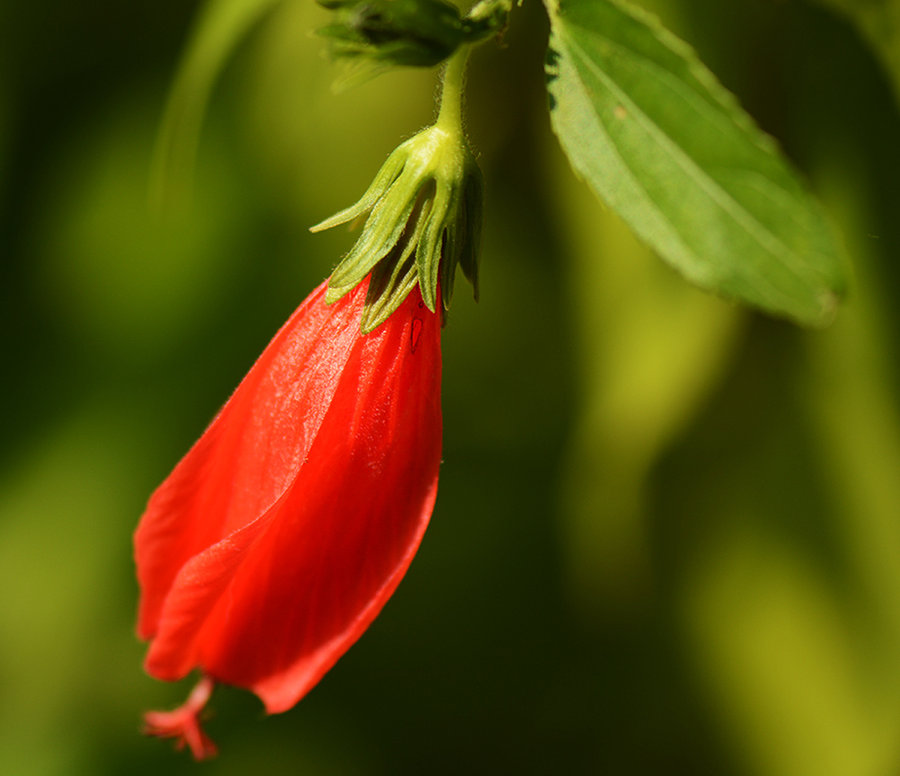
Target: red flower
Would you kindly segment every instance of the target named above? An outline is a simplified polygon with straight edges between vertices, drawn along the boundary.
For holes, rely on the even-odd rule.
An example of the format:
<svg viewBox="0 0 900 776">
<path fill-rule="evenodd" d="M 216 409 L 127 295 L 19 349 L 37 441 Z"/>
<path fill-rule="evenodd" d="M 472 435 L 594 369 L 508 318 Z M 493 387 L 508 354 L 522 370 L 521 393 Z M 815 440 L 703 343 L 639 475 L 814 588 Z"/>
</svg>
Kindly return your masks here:
<svg viewBox="0 0 900 776">
<path fill-rule="evenodd" d="M 318 287 L 283 326 L 202 437 L 152 496 L 135 535 L 137 571 L 141 589 L 138 634 L 151 641 L 144 668 L 157 679 L 176 680 L 199 668 L 204 676 L 193 699 L 174 712 L 152 712 L 145 717 L 149 733 L 176 737 L 200 758 L 215 751 L 196 721 L 215 681 L 247 688 L 258 695 L 269 713 L 283 712 L 298 702 L 366 629 L 398 585 L 420 543 L 435 501 L 441 444 L 440 383 L 440 315 L 426 310 L 416 287 L 387 321 L 369 334 L 360 334 L 360 320 L 368 284 L 367 280 L 331 306 L 324 302 L 326 283 Z"/>
</svg>

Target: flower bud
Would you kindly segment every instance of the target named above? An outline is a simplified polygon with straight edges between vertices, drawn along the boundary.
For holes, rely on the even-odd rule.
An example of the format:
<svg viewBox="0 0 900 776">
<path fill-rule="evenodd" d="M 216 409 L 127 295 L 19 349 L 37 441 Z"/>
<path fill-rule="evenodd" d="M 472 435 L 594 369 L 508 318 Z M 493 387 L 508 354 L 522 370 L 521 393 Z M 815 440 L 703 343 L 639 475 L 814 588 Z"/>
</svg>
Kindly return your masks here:
<svg viewBox="0 0 900 776">
<path fill-rule="evenodd" d="M 144 668 L 157 679 L 178 680 L 197 668 L 203 676 L 184 704 L 175 710 L 147 712 L 145 732 L 189 746 L 197 760 L 213 756 L 216 747 L 202 730 L 203 712 L 216 684 L 229 684 L 256 692 L 269 714 L 287 711 L 307 693 L 364 632 L 393 593 L 411 563 L 432 514 L 438 483 L 442 434 L 440 323 L 437 315 L 426 313 L 416 291 L 376 333 L 360 335 L 359 322 L 368 280 L 333 306 L 326 305 L 324 282 L 306 299 L 281 329 L 202 436 L 151 497 L 133 540 L 141 593 L 137 634 L 150 641 Z"/>
<path fill-rule="evenodd" d="M 320 35 L 331 39 L 334 54 L 339 57 L 352 58 L 364 58 L 388 64 L 404 66 L 431 67 L 449 57 L 466 37 L 466 30 L 457 8 L 444 0 L 318 0 L 319 4 L 336 12 L 334 22 L 318 31 Z"/>
<path fill-rule="evenodd" d="M 477 253 L 481 227 L 482 183 L 478 166 L 460 134 L 445 130 L 440 123 L 422 131 L 402 144 L 391 154 L 362 198 L 354 205 L 313 227 L 314 232 L 355 221 L 368 213 L 361 235 L 353 248 L 335 268 L 329 280 L 326 301 L 330 303 L 340 299 L 372 272 L 361 323 L 362 332 L 368 332 L 382 324 L 418 284 L 425 305 L 433 312 L 437 310 L 439 294 L 442 311 L 449 308 L 457 263 L 473 285 L 477 299 Z"/>
</svg>

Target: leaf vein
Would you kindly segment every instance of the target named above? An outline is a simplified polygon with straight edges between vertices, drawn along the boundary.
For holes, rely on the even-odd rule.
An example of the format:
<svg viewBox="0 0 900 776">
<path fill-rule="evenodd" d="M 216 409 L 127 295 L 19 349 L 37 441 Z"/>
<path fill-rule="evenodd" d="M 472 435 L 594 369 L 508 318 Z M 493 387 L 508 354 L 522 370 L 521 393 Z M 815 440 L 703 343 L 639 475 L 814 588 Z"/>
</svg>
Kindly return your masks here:
<svg viewBox="0 0 900 776">
<path fill-rule="evenodd" d="M 566 34 L 565 39 L 570 52 L 584 64 L 589 72 L 617 98 L 632 109 L 635 120 L 639 122 L 646 134 L 663 149 L 667 154 L 703 192 L 765 251 L 779 259 L 783 267 L 798 278 L 803 278 L 791 260 L 796 255 L 775 234 L 761 223 L 738 202 L 688 154 L 676 143 L 644 112 L 615 80 L 592 60 L 582 46 L 570 36 Z M 596 32 L 591 33 L 606 41 L 613 47 L 623 51 L 636 58 L 641 59 L 635 52 Z M 767 283 L 771 291 L 780 295 L 771 284 Z M 645 187 L 641 186 L 649 200 L 651 196 Z M 764 276 L 756 279 L 765 281 Z"/>
</svg>

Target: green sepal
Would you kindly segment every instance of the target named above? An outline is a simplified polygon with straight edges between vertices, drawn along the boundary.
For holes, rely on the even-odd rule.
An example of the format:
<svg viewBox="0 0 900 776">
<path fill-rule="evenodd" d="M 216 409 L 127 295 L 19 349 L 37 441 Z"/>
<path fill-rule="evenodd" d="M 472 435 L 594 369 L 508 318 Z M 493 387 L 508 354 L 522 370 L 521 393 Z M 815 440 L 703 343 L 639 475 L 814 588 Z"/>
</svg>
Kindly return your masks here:
<svg viewBox="0 0 900 776">
<path fill-rule="evenodd" d="M 453 292 L 455 268 L 459 265 L 465 278 L 472 284 L 474 300 L 479 300 L 478 264 L 483 206 L 483 182 L 479 168 L 474 164 L 468 164 L 462 188 L 456 195 L 459 200 L 457 218 L 448 223 L 443 233 L 441 255 L 441 278 L 442 302 L 444 310 L 449 310 Z"/>
<path fill-rule="evenodd" d="M 366 335 L 388 319 L 392 313 L 396 311 L 416 285 L 417 279 L 416 263 L 410 252 L 406 252 L 406 258 L 396 262 L 383 261 L 373 270 L 366 296 L 360 323 L 361 332 Z"/>
<path fill-rule="evenodd" d="M 478 256 L 481 239 L 483 208 L 483 180 L 481 172 L 477 165 L 471 164 L 468 169 L 463 191 L 463 210 L 462 227 L 464 231 L 462 236 L 459 240 L 460 250 L 458 257 L 458 262 L 463 274 L 473 287 L 473 294 L 476 302 L 479 298 L 479 267 Z"/>
<path fill-rule="evenodd" d="M 418 284 L 424 305 L 433 313 L 443 312 L 449 307 L 456 265 L 462 263 L 464 275 L 477 283 L 477 243 L 480 232 L 482 197 L 480 172 L 462 137 L 435 124 L 406 141 L 391 154 L 362 198 L 355 204 L 312 228 L 316 231 L 358 220 L 368 211 L 362 233 L 352 249 L 336 266 L 329 280 L 325 298 L 329 304 L 338 300 L 371 274 L 361 325 L 363 332 L 372 330 L 397 309 L 411 290 Z"/>
<path fill-rule="evenodd" d="M 387 202 L 383 199 L 376 203 L 368 219 L 363 233 L 349 254 L 337 265 L 329 281 L 329 287 L 326 293 L 326 302 L 330 303 L 338 299 L 354 287 L 383 259 L 394 249 L 407 227 L 407 223 L 416 205 L 419 191 L 411 187 L 404 187 L 399 203 Z"/>
<path fill-rule="evenodd" d="M 395 311 L 414 287 L 419 275 L 413 253 L 421 237 L 426 221 L 420 217 L 415 223 L 412 234 L 404 234 L 401 244 L 389 256 L 384 258 L 373 270 L 369 288 L 364 305 L 364 312 L 361 328 L 364 333 L 376 327 Z M 407 269 L 411 267 L 413 274 L 413 285 L 406 284 Z M 365 328 L 366 320 L 371 320 L 370 328 Z M 367 315 L 370 306 L 374 311 Z"/>
<path fill-rule="evenodd" d="M 435 194 L 426 218 L 425 230 L 416 250 L 416 260 L 421 294 L 426 307 L 433 313 L 436 309 L 436 294 L 438 283 L 438 270 L 442 257 L 441 244 L 447 212 L 451 209 L 453 194 L 451 187 L 445 183 L 438 182 Z"/>
<path fill-rule="evenodd" d="M 406 160 L 401 152 L 402 146 L 392 153 L 379 171 L 372 183 L 361 198 L 353 205 L 309 228 L 310 232 L 315 233 L 329 229 L 342 224 L 354 222 L 359 216 L 371 209 L 393 183 L 402 171 Z"/>
<path fill-rule="evenodd" d="M 445 313 L 449 309 L 452 298 L 454 285 L 454 279 L 457 262 L 453 257 L 459 252 L 458 246 L 459 242 L 457 235 L 458 229 L 452 227 L 445 230 L 443 237 L 443 252 L 447 259 L 440 264 L 440 280 L 442 309 Z"/>
</svg>

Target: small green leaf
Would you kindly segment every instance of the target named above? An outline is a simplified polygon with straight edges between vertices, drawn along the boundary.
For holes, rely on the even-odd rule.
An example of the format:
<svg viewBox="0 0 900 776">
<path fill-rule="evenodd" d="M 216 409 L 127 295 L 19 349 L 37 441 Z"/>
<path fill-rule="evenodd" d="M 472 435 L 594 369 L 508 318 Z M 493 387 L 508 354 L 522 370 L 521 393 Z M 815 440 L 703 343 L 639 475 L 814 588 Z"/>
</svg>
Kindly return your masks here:
<svg viewBox="0 0 900 776">
<path fill-rule="evenodd" d="M 820 208 L 775 147 L 699 60 L 691 49 L 660 26 L 658 21 L 616 0 L 546 0 L 552 27 L 547 69 L 553 127 L 576 172 L 666 261 L 696 285 L 809 325 L 823 325 L 832 318 L 845 284 L 845 258 Z"/>
</svg>

